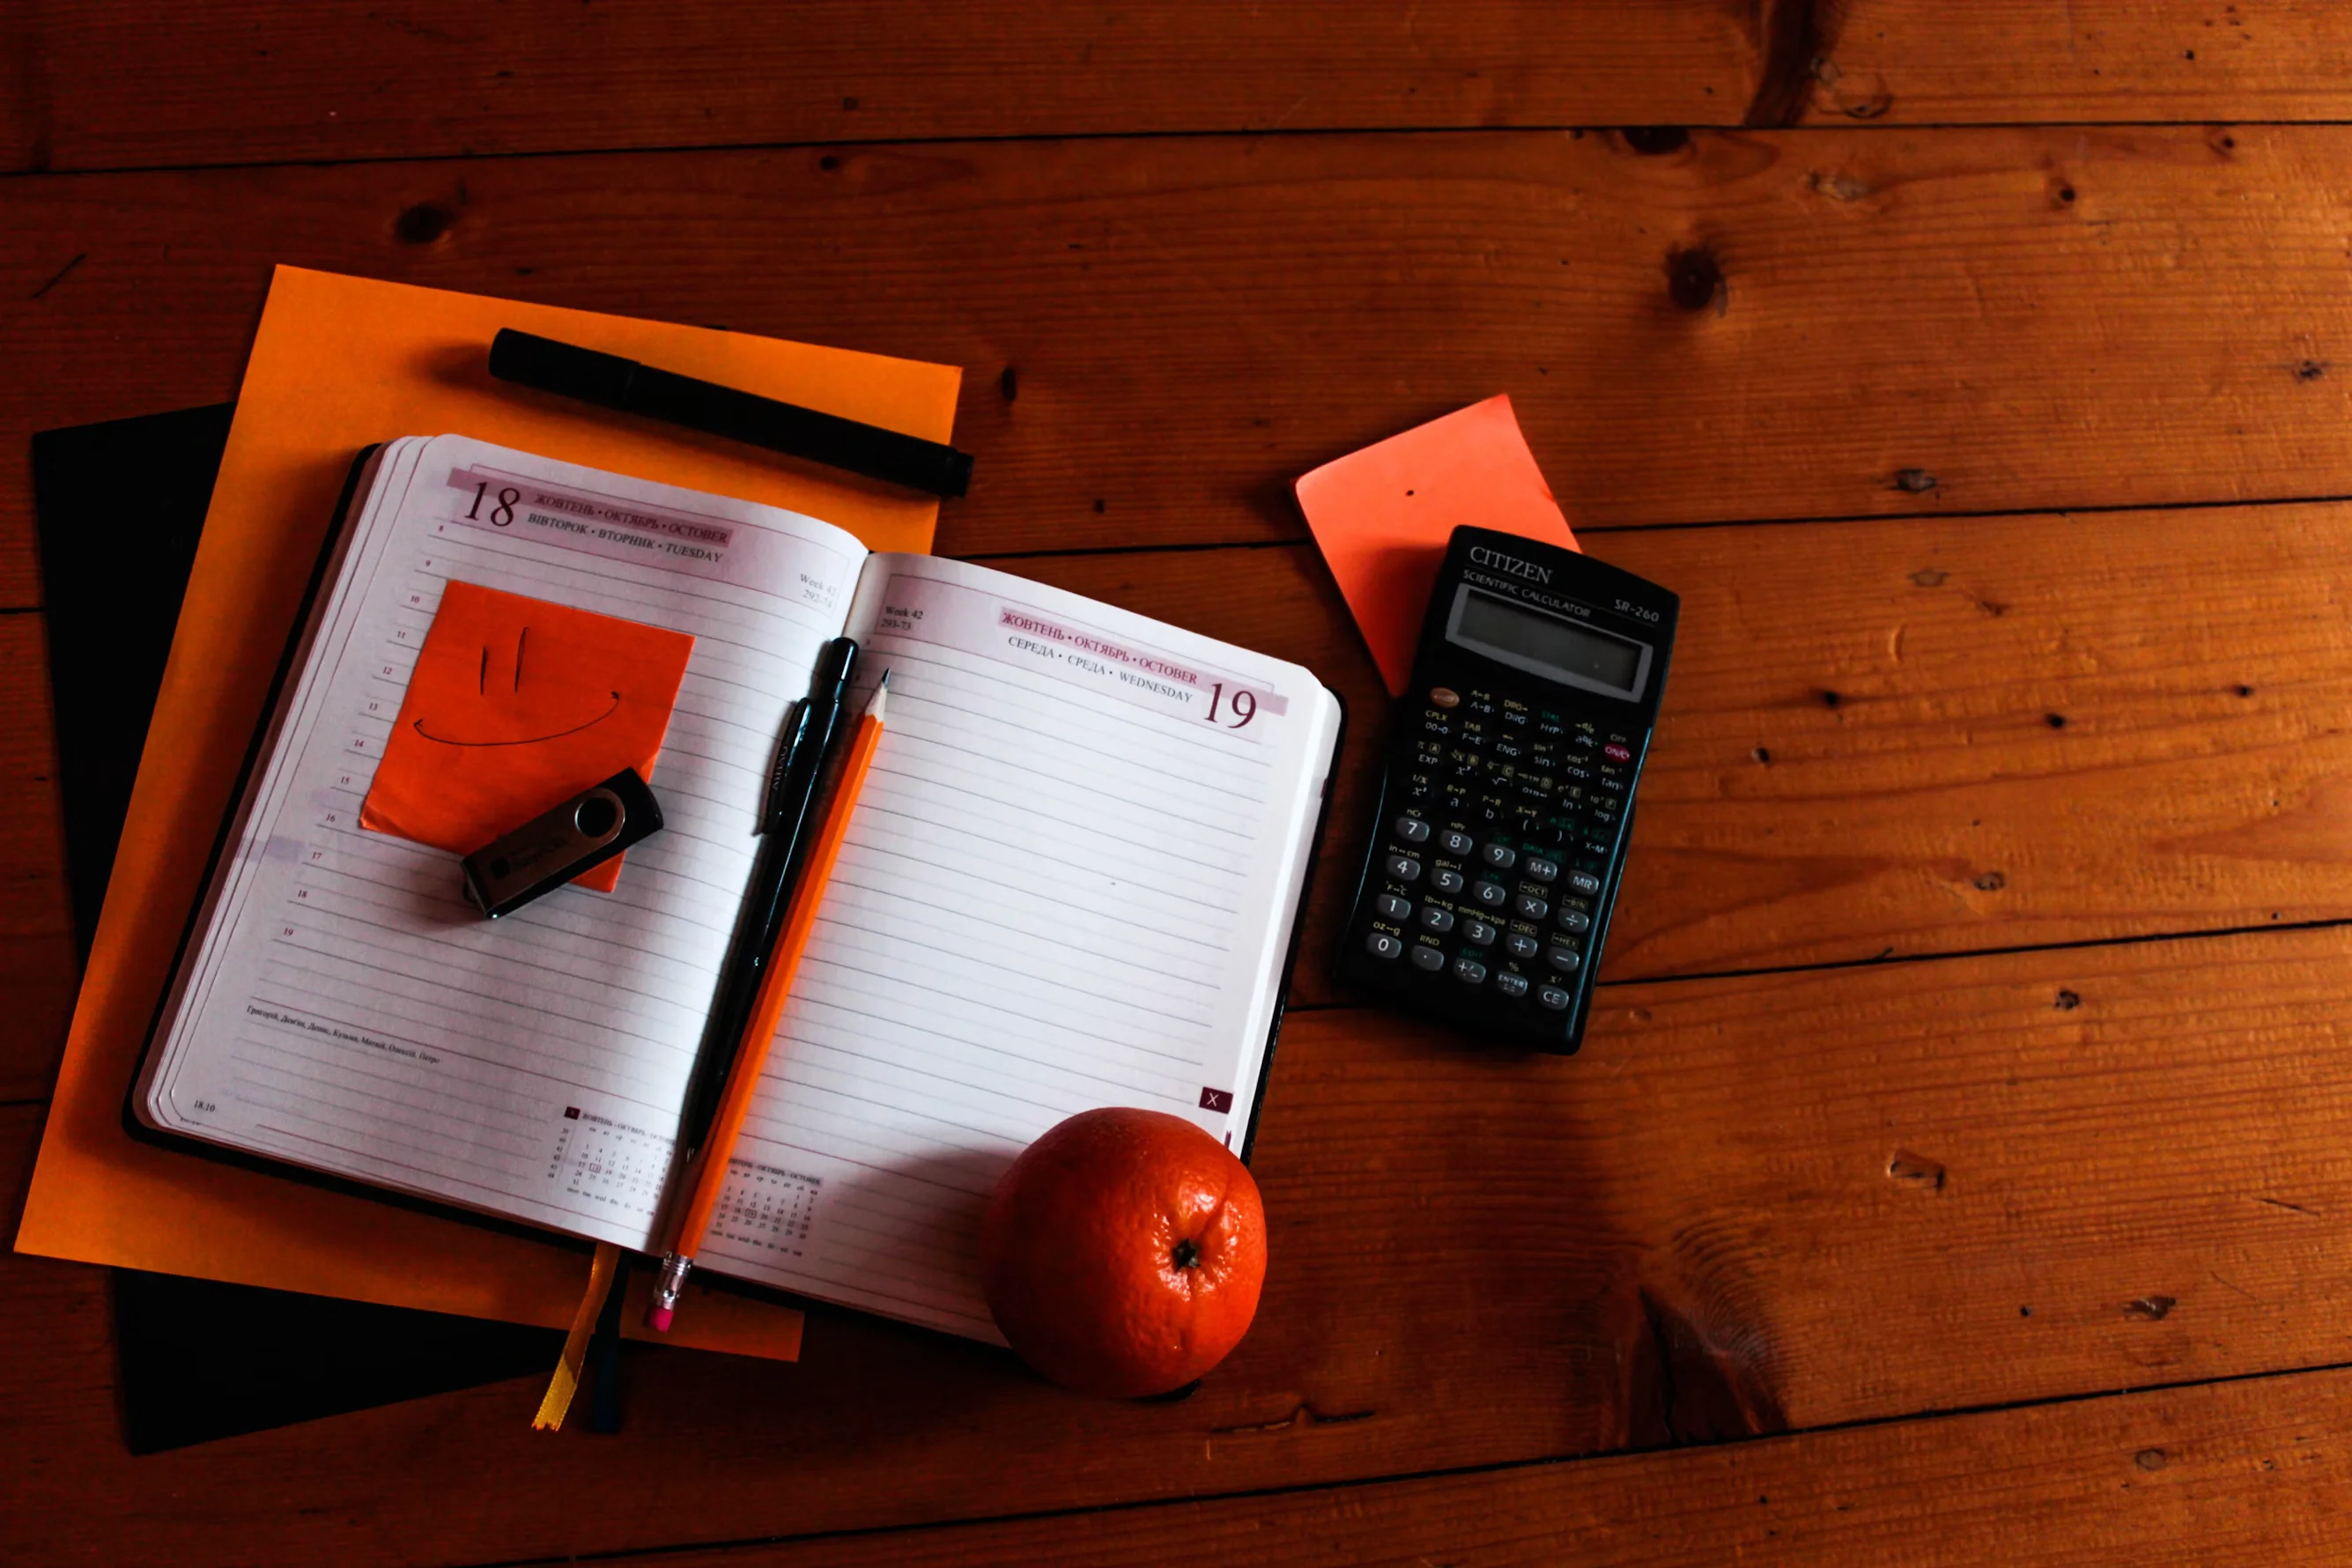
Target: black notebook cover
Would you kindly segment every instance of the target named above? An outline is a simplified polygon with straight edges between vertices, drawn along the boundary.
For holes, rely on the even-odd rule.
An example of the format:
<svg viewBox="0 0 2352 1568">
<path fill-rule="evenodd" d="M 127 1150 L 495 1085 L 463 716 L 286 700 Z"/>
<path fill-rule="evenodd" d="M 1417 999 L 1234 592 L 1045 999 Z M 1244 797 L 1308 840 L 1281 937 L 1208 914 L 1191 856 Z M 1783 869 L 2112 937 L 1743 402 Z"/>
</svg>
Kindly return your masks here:
<svg viewBox="0 0 2352 1568">
<path fill-rule="evenodd" d="M 33 439 L 33 468 L 70 894 L 79 951 L 87 957 L 234 407 L 226 405 L 41 433 Z M 551 1368 L 562 1337 L 553 1331 L 119 1268 L 114 1275 L 115 1320 L 127 1447 L 142 1454 L 526 1374 Z"/>
</svg>

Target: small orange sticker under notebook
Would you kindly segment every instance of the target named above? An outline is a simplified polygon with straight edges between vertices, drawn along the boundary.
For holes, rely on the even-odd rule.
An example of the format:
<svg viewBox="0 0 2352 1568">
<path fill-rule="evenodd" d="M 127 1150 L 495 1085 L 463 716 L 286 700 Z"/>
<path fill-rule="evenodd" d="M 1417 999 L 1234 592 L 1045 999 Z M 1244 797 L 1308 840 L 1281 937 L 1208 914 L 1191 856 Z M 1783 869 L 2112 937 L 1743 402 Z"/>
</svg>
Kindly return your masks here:
<svg viewBox="0 0 2352 1568">
<path fill-rule="evenodd" d="M 1579 548 L 1525 441 L 1507 396 L 1499 395 L 1316 468 L 1297 481 L 1295 490 L 1318 545 L 1393 696 L 1402 695 L 1408 681 L 1427 601 L 1453 529 L 1465 524 L 1512 532 L 1572 550 Z"/>
<path fill-rule="evenodd" d="M 695 638 L 688 635 L 463 582 L 449 582 L 428 631 L 362 809 L 361 826 L 457 853 L 467 854 L 568 798 L 629 767 L 650 781 Z M 576 878 L 578 885 L 610 893 L 616 885 L 622 860 L 616 858 Z"/>
</svg>

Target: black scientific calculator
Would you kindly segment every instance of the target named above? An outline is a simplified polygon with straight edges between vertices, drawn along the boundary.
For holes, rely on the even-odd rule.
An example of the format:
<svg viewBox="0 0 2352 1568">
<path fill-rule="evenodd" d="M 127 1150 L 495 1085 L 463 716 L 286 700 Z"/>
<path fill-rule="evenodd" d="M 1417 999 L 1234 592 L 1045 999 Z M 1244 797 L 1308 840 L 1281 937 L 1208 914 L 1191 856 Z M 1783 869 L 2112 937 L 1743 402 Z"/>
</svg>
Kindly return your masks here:
<svg viewBox="0 0 2352 1568">
<path fill-rule="evenodd" d="M 1409 691 L 1400 700 L 1376 822 L 1339 959 L 1343 979 L 1499 1043 L 1569 1054 L 1579 1047 L 1622 869 L 1636 789 L 1664 683 L 1679 607 L 1675 594 L 1581 554 L 1481 528 L 1454 531 L 1427 611 Z"/>
</svg>

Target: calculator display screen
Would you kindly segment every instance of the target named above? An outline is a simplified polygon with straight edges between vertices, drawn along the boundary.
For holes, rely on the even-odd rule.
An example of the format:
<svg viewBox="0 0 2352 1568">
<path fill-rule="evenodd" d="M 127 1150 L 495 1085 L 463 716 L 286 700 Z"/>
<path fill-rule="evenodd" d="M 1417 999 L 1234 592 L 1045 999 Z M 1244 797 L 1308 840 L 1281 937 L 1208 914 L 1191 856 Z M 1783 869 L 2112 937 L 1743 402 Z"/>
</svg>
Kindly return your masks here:
<svg viewBox="0 0 2352 1568">
<path fill-rule="evenodd" d="M 1631 699 L 1638 697 L 1644 650 L 1638 644 L 1521 607 L 1469 588 L 1460 602 L 1452 631 L 1454 640 L 1516 656 L 1512 662 L 1578 686 L 1599 686 Z"/>
</svg>

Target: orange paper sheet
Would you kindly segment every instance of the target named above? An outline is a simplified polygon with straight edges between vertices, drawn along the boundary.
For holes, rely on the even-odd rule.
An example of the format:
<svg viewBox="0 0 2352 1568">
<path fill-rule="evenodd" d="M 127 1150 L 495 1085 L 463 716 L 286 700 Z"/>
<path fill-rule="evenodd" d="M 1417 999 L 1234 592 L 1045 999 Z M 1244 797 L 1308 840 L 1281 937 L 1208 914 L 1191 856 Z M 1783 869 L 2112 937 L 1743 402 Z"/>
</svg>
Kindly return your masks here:
<svg viewBox="0 0 2352 1568">
<path fill-rule="evenodd" d="M 274 671 L 350 463 L 360 447 L 401 436 L 458 432 L 563 459 L 795 509 L 849 528 L 875 549 L 927 551 L 936 503 L 657 425 L 502 386 L 486 375 L 487 347 L 498 327 L 514 326 L 944 442 L 950 431 L 960 373 L 948 367 L 719 331 L 279 268 L 269 291 L 159 698 L 18 1235 L 18 1251 L 556 1327 L 569 1322 L 586 1268 L 582 1252 L 138 1142 L 121 1125 L 127 1089 Z M 798 1352 L 797 1312 L 715 1292 L 680 1318 L 670 1342 L 789 1359 Z"/>
<path fill-rule="evenodd" d="M 454 580 L 444 591 L 362 810 L 361 826 L 464 856 L 627 767 L 650 782 L 694 640 L 688 635 Z M 615 889 L 624 858 L 615 858 L 574 879 L 576 885 L 608 893 Z"/>
<path fill-rule="evenodd" d="M 1475 526 L 1512 532 L 1571 550 L 1579 548 L 1525 441 L 1507 396 L 1498 395 L 1317 468 L 1296 482 L 1296 493 L 1320 549 L 1393 696 L 1403 694 L 1427 604 L 1450 534 L 1457 526 Z"/>
</svg>

